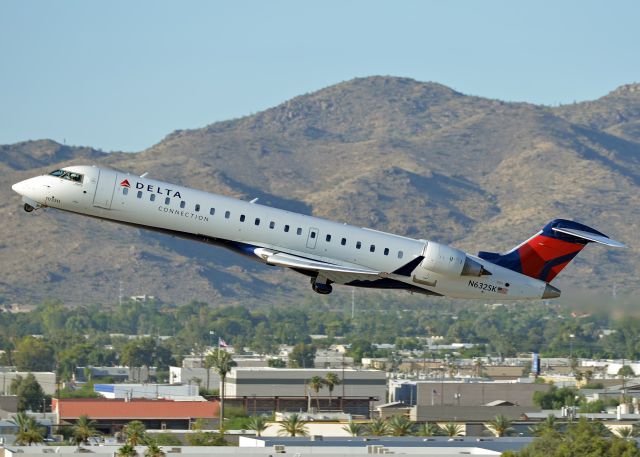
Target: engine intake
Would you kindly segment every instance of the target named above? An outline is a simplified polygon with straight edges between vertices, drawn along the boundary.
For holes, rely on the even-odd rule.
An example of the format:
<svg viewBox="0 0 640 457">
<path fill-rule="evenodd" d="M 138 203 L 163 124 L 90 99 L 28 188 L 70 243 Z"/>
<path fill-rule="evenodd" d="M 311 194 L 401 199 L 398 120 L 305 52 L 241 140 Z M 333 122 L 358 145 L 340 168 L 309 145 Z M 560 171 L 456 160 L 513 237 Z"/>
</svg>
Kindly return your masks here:
<svg viewBox="0 0 640 457">
<path fill-rule="evenodd" d="M 474 276 L 491 275 L 480 263 L 468 257 L 465 252 L 447 245 L 433 242 L 428 242 L 423 252 L 424 259 L 420 265 L 423 269 L 440 274 L 448 276 Z"/>
</svg>

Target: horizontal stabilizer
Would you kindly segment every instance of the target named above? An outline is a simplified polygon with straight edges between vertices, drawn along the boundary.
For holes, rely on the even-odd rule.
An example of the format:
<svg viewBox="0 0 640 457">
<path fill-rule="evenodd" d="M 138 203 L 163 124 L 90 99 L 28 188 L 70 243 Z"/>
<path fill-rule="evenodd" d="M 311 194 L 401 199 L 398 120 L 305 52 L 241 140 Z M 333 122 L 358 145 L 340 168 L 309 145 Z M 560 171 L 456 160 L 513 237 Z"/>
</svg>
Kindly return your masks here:
<svg viewBox="0 0 640 457">
<path fill-rule="evenodd" d="M 571 228 L 557 227 L 553 227 L 552 230 L 562 233 L 574 236 L 585 240 L 594 242 L 602 244 L 613 247 L 626 247 L 624 244 L 612 239 L 605 236 L 600 235 L 589 232 L 584 231 Z"/>
</svg>

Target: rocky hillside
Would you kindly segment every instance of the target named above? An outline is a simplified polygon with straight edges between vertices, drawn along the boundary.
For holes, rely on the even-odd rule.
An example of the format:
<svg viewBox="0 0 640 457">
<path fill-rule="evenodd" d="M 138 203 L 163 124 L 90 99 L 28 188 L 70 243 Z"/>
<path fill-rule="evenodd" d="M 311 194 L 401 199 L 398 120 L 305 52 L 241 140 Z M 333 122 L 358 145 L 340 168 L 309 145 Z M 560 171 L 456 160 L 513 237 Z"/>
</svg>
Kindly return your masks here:
<svg viewBox="0 0 640 457">
<path fill-rule="evenodd" d="M 106 154 L 87 148 L 70 148 L 46 140 L 0 146 L 0 231 L 0 301 L 36 302 L 52 295 L 74 303 L 91 301 L 114 302 L 121 282 L 125 295 L 148 293 L 167 301 L 182 302 L 195 299 L 218 303 L 239 302 L 250 304 L 299 299 L 310 292 L 305 277 L 247 261 L 225 251 L 54 211 L 26 215 L 20 210 L 19 197 L 11 192 L 10 183 L 59 165 L 86 163 L 103 164 L 245 199 L 259 197 L 266 204 L 411 236 L 448 242 L 468 250 L 506 250 L 521 241 L 554 217 L 573 218 L 592 225 L 631 246 L 621 251 L 590 246 L 558 279 L 559 287 L 579 289 L 610 289 L 615 281 L 619 292 L 633 293 L 639 287 L 637 258 L 638 184 L 640 177 L 640 85 L 624 86 L 595 101 L 554 108 L 467 96 L 438 84 L 388 77 L 354 79 L 292 100 L 258 114 L 197 129 L 173 132 L 158 144 L 142 152 Z"/>
</svg>

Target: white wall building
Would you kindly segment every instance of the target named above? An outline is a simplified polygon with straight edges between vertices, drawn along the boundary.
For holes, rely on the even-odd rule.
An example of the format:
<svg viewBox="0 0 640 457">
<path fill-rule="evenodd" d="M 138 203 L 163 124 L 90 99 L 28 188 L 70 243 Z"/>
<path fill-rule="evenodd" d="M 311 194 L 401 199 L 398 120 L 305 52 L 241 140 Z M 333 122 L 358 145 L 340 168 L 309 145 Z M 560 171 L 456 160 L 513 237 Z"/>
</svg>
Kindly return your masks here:
<svg viewBox="0 0 640 457">
<path fill-rule="evenodd" d="M 208 390 L 215 389 L 219 389 L 220 385 L 220 377 L 214 369 L 209 369 L 209 375 L 207 378 L 207 370 L 204 368 L 195 368 L 173 367 L 170 367 L 170 373 L 169 380 L 170 384 L 192 384 L 197 385 Z"/>
<path fill-rule="evenodd" d="M 316 396 L 315 392 L 308 387 L 308 381 L 314 376 L 325 377 L 327 373 L 331 372 L 336 374 L 342 383 L 334 388 L 332 397 L 375 397 L 373 404 L 378 405 L 386 402 L 387 381 L 386 372 L 378 370 L 331 369 L 255 368 L 233 368 L 227 377 L 226 395 L 230 397 L 283 397 Z M 319 398 L 329 398 L 329 389 L 325 385 L 318 393 Z"/>
<path fill-rule="evenodd" d="M 152 384 L 94 384 L 94 391 L 106 398 L 114 399 L 133 398 L 141 398 L 156 399 L 160 398 L 178 400 L 182 401 L 195 400 L 200 401 L 204 399 L 199 395 L 199 386 L 196 384 L 174 385 Z"/>
</svg>

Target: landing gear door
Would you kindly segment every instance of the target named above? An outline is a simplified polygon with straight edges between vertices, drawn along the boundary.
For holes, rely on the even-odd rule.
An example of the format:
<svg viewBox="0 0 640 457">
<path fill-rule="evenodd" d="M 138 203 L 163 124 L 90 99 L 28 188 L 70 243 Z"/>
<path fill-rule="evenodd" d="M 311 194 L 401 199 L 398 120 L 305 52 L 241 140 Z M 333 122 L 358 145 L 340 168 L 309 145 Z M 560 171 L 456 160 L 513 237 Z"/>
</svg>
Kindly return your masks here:
<svg viewBox="0 0 640 457">
<path fill-rule="evenodd" d="M 315 249 L 317 241 L 319 230 L 316 228 L 311 228 L 310 227 L 307 241 L 306 246 L 311 249 Z"/>
<path fill-rule="evenodd" d="M 107 209 L 111 209 L 111 205 L 116 182 L 116 177 L 117 175 L 115 171 L 106 169 L 100 169 L 99 174 L 98 181 L 94 195 L 93 206 L 99 207 Z"/>
</svg>

